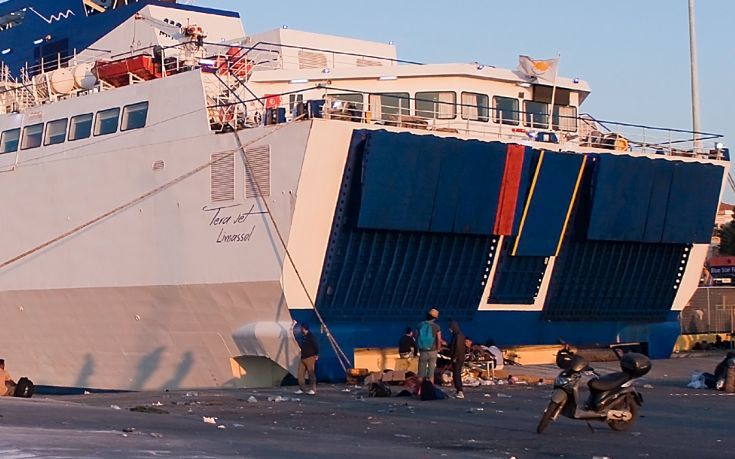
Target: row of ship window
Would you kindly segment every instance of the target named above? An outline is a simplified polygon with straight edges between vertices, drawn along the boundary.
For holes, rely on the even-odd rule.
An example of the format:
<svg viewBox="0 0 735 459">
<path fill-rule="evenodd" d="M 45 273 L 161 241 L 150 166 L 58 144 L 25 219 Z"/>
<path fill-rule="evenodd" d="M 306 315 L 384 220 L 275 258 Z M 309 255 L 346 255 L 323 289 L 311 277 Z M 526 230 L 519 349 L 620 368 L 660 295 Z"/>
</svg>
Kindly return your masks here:
<svg viewBox="0 0 735 459">
<path fill-rule="evenodd" d="M 377 120 L 394 115 L 411 115 L 412 109 L 415 116 L 431 119 L 454 120 L 459 114 L 463 120 L 485 122 L 492 120 L 496 123 L 510 125 L 520 125 L 521 121 L 528 127 L 544 129 L 549 127 L 549 104 L 531 100 L 523 100 L 523 110 L 520 110 L 520 99 L 501 96 L 492 96 L 492 106 L 489 95 L 471 92 L 462 92 L 459 105 L 457 101 L 457 93 L 452 91 L 431 91 L 429 92 L 416 92 L 413 98 L 406 92 L 376 94 L 369 96 L 370 109 Z M 577 108 L 570 105 L 554 105 L 553 113 L 551 121 L 554 128 L 566 131 L 577 131 Z M 346 94 L 329 94 L 330 99 L 348 102 L 358 111 L 362 112 L 365 105 L 364 96 L 360 93 L 348 93 Z M 291 105 L 298 95 L 291 95 Z M 410 101 L 414 101 L 413 108 Z"/>
<path fill-rule="evenodd" d="M 86 139 L 92 136 L 101 136 L 113 134 L 119 131 L 126 131 L 145 127 L 148 113 L 148 102 L 141 102 L 125 106 L 121 109 L 117 107 L 99 111 L 95 114 L 91 113 L 82 114 L 67 118 L 27 125 L 22 128 L 16 128 L 3 131 L 0 135 L 0 154 L 9 153 L 36 148 L 43 146 L 55 145 L 70 141 Z"/>
</svg>

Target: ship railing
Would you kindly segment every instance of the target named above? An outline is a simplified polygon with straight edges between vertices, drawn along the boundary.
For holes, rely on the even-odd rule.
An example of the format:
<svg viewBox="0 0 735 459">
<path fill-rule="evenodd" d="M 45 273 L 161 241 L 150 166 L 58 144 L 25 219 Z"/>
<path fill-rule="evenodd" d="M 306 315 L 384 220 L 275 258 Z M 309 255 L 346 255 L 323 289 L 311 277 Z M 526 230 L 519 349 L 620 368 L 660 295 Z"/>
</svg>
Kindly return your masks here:
<svg viewBox="0 0 735 459">
<path fill-rule="evenodd" d="M 576 151 L 610 151 L 723 160 L 728 159 L 719 141 L 723 136 L 718 134 L 602 120 L 598 120 L 587 114 L 578 116 L 564 115 L 555 110 L 554 116 L 510 109 L 408 97 L 390 94 L 370 93 L 318 85 L 314 87 L 269 96 L 265 99 L 252 97 L 249 101 L 214 104 L 211 108 L 221 109 L 232 104 L 243 106 L 241 121 L 231 123 L 231 129 L 300 119 L 299 114 L 305 112 L 308 100 L 321 99 L 320 117 L 328 119 L 397 127 L 449 134 L 458 134 L 481 139 L 539 143 L 550 149 L 570 148 Z M 710 149 L 696 149 L 696 145 L 710 145 Z"/>
<path fill-rule="evenodd" d="M 45 56 L 40 58 L 39 63 L 32 65 L 26 64 L 23 68 L 22 72 L 30 77 L 44 73 L 48 73 L 63 68 L 72 67 L 83 64 L 110 60 L 110 51 L 91 49 L 91 48 L 82 53 L 77 53 L 76 49 L 69 55 L 59 53 L 55 56 Z"/>
</svg>

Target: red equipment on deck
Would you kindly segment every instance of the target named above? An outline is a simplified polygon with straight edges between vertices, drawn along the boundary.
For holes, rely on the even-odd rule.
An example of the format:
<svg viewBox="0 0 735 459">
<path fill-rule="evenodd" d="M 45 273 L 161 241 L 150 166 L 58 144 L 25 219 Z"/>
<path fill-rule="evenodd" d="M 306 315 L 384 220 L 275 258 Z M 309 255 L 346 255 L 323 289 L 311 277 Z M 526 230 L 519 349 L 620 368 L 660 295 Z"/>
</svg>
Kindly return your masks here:
<svg viewBox="0 0 735 459">
<path fill-rule="evenodd" d="M 98 78 L 116 87 L 125 86 L 130 84 L 130 76 L 131 74 L 143 80 L 153 80 L 162 76 L 160 65 L 155 63 L 152 56 L 146 55 L 142 55 L 109 62 L 98 62 L 95 69 Z"/>
</svg>

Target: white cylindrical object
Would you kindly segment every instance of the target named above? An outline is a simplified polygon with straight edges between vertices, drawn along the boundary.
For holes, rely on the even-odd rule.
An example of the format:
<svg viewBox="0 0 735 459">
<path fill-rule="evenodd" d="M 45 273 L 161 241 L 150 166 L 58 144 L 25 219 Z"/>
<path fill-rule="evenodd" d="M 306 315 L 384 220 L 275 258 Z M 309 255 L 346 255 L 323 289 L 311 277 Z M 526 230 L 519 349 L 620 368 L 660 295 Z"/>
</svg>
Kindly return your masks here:
<svg viewBox="0 0 735 459">
<path fill-rule="evenodd" d="M 98 80 L 92 71 L 95 63 L 85 63 L 77 66 L 72 69 L 75 86 L 76 88 L 81 89 L 88 90 L 94 88 Z"/>
<path fill-rule="evenodd" d="M 71 70 L 67 68 L 62 68 L 53 71 L 50 76 L 50 84 L 52 92 L 59 94 L 70 94 L 75 88 L 74 76 Z"/>
</svg>

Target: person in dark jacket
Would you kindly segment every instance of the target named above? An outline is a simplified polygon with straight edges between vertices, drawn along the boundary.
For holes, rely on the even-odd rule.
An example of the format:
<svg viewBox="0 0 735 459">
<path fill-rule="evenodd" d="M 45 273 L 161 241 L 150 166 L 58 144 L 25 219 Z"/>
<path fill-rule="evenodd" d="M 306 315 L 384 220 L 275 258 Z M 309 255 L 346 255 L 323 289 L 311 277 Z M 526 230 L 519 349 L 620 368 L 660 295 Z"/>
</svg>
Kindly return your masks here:
<svg viewBox="0 0 735 459">
<path fill-rule="evenodd" d="M 310 332 L 308 324 L 302 322 L 301 327 L 302 334 L 301 351 L 301 359 L 298 371 L 298 380 L 299 388 L 295 394 L 301 394 L 305 393 L 309 395 L 316 395 L 316 381 L 315 364 L 318 359 L 319 350 L 317 341 L 314 335 Z M 307 391 L 305 387 L 305 379 L 307 372 L 311 388 Z"/>
<path fill-rule="evenodd" d="M 703 373 L 704 381 L 707 387 L 712 389 L 723 390 L 726 382 L 728 369 L 731 365 L 735 365 L 735 352 L 730 351 L 726 356 L 716 367 L 714 373 Z"/>
<path fill-rule="evenodd" d="M 466 338 L 456 321 L 451 321 L 449 328 L 452 334 L 452 338 L 449 347 L 452 360 L 453 378 L 454 386 L 456 390 L 456 396 L 459 400 L 464 398 L 462 382 L 462 372 L 465 361 L 466 351 Z"/>
<path fill-rule="evenodd" d="M 400 358 L 410 358 L 415 356 L 417 351 L 416 346 L 416 341 L 413 335 L 413 331 L 412 327 L 407 327 L 404 334 L 401 338 L 399 342 L 399 348 L 398 350 Z"/>
</svg>

